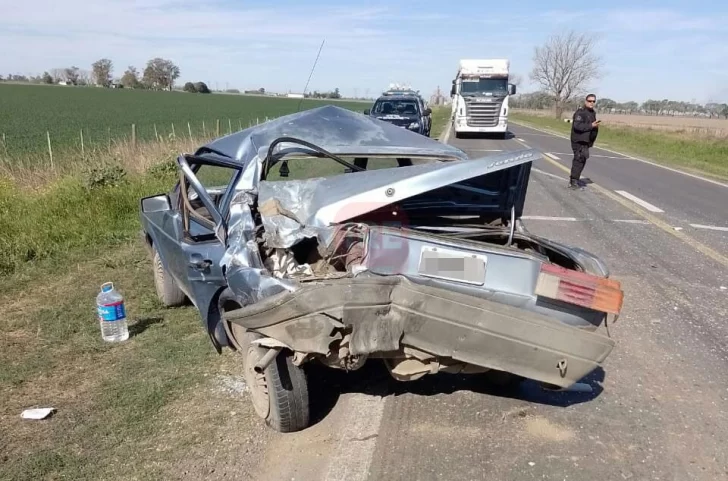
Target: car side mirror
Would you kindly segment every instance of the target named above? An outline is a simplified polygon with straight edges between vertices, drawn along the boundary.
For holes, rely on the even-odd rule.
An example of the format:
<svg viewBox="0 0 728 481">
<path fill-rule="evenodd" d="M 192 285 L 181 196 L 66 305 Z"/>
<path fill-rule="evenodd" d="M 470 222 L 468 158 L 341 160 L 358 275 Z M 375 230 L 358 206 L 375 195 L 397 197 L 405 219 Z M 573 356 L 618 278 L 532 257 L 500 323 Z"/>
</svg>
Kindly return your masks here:
<svg viewBox="0 0 728 481">
<path fill-rule="evenodd" d="M 153 196 L 146 197 L 141 199 L 141 208 L 143 213 L 161 212 L 171 210 L 171 204 L 169 198 L 166 194 L 161 194 Z"/>
<path fill-rule="evenodd" d="M 510 84 L 509 83 L 508 88 L 509 95 L 515 95 L 516 93 L 516 85 L 514 84 Z"/>
<path fill-rule="evenodd" d="M 364 109 L 364 114 L 366 115 L 370 115 L 370 109 L 366 109 L 365 111 Z"/>
<path fill-rule="evenodd" d="M 456 87 L 454 84 L 451 88 L 450 94 L 451 96 L 455 96 L 456 94 Z"/>
<path fill-rule="evenodd" d="M 424 111 L 424 115 L 427 116 L 431 115 L 432 111 L 430 108 L 426 108 Z"/>
</svg>

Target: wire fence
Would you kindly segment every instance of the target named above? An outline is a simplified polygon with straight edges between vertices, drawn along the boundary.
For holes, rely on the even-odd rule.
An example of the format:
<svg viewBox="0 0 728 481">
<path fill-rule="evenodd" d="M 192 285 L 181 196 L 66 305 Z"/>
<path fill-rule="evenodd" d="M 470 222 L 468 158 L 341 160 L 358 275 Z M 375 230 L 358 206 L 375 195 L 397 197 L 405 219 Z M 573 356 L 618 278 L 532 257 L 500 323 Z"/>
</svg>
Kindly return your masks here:
<svg viewBox="0 0 728 481">
<path fill-rule="evenodd" d="M 0 139 L 0 155 L 7 163 L 14 159 L 44 156 L 52 164 L 59 155 L 79 155 L 83 157 L 92 152 L 110 151 L 120 143 L 133 147 L 140 146 L 146 143 L 155 141 L 159 142 L 186 139 L 193 141 L 205 141 L 234 133 L 270 120 L 275 117 L 264 116 L 249 119 L 231 118 L 206 119 L 195 121 L 174 121 L 162 123 L 133 123 L 123 127 L 86 126 L 76 129 L 72 132 L 68 129 L 46 130 L 42 135 L 37 132 L 31 133 L 15 133 L 11 135 L 2 132 Z"/>
</svg>

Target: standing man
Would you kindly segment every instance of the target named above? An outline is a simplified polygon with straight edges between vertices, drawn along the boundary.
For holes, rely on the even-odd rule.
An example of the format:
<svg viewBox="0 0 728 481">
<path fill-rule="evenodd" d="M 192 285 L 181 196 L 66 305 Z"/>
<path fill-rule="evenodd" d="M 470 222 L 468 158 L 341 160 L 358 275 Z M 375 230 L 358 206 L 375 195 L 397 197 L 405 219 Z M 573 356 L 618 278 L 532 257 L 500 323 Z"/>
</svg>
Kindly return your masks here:
<svg viewBox="0 0 728 481">
<path fill-rule="evenodd" d="M 586 96 L 584 105 L 576 110 L 573 116 L 571 135 L 571 143 L 574 156 L 571 167 L 569 188 L 574 189 L 580 188 L 579 180 L 586 162 L 589 157 L 589 149 L 593 146 L 598 134 L 598 127 L 601 121 L 596 119 L 596 115 L 594 108 L 596 101 L 596 97 L 593 93 Z"/>
</svg>

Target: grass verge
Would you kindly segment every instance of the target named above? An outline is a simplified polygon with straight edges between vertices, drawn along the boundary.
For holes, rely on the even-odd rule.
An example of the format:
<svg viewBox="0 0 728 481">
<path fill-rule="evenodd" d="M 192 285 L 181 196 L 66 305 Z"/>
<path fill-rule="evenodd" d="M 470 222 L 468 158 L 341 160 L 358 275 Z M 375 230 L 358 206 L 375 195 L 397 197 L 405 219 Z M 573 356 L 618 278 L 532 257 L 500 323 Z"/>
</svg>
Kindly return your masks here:
<svg viewBox="0 0 728 481">
<path fill-rule="evenodd" d="M 450 118 L 451 110 L 449 106 L 437 106 L 432 108 L 432 127 L 430 136 L 434 139 L 438 139 L 445 129 Z"/>
<path fill-rule="evenodd" d="M 605 125 L 601 127 L 596 147 L 603 147 L 694 173 L 705 175 L 723 180 L 728 180 L 728 141 L 715 139 L 711 140 L 692 138 L 683 134 L 658 131 L 647 128 L 634 128 Z M 511 112 L 511 120 L 524 125 L 548 130 L 561 135 L 569 135 L 571 124 L 549 117 L 525 114 L 521 112 Z"/>
<path fill-rule="evenodd" d="M 120 144 L 117 153 L 98 153 L 86 159 L 65 159 L 53 170 L 16 166 L 0 173 L 0 252 L 0 402 L 0 479 L 254 479 L 257 460 L 271 432 L 256 418 L 246 394 L 240 392 L 238 355 L 229 351 L 218 357 L 201 326 L 198 312 L 192 307 L 165 309 L 156 299 L 150 260 L 138 236 L 138 199 L 144 195 L 165 191 L 175 182 L 175 173 L 169 166 L 177 152 L 193 150 L 194 144 L 152 142 L 132 151 Z M 102 282 L 113 281 L 125 297 L 132 336 L 123 344 L 103 343 L 94 311 L 94 299 Z M 38 421 L 21 420 L 22 409 L 53 406 L 57 411 L 49 419 Z M 447 116 L 434 111 L 433 138 L 440 134 Z"/>
</svg>

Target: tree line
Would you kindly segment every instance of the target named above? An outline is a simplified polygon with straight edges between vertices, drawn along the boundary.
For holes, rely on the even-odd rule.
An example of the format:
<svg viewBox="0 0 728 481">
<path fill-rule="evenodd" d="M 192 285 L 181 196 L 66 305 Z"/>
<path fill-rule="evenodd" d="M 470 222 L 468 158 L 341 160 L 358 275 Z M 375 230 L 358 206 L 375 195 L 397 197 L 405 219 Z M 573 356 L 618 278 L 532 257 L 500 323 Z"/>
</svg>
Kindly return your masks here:
<svg viewBox="0 0 728 481">
<path fill-rule="evenodd" d="M 728 118 L 728 104 L 712 102 L 703 104 L 665 99 L 661 100 L 650 99 L 640 103 L 634 101 L 618 102 L 609 98 L 598 98 L 596 108 L 599 112 L 621 114 L 635 114 L 665 116 L 685 116 L 715 118 Z M 554 95 L 544 90 L 517 95 L 510 100 L 511 106 L 515 108 L 542 110 L 554 109 Z M 583 104 L 582 97 L 569 99 L 561 102 L 562 111 L 567 110 L 572 111 Z"/>
<path fill-rule="evenodd" d="M 157 57 L 148 60 L 141 74 L 135 66 L 128 66 L 119 79 L 113 76 L 114 66 L 113 61 L 107 58 L 100 59 L 92 64 L 89 71 L 75 66 L 51 69 L 38 76 L 28 76 L 12 74 L 8 74 L 6 78 L 0 75 L 0 80 L 46 84 L 59 84 L 81 86 L 95 85 L 103 87 L 116 87 L 157 90 L 172 90 L 176 79 L 180 77 L 180 68 L 170 60 Z M 188 82 L 185 86 L 184 90 L 192 92 L 210 92 L 204 82 Z"/>
</svg>

